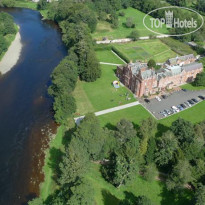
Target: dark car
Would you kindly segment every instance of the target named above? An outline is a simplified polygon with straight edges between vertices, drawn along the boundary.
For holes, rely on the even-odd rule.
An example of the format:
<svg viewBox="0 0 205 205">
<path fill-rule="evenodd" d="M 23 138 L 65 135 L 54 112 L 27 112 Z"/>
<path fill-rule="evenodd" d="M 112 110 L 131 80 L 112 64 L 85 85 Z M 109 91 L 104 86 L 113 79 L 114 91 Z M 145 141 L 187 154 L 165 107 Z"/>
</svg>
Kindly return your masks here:
<svg viewBox="0 0 205 205">
<path fill-rule="evenodd" d="M 195 104 L 194 101 L 190 100 L 187 101 L 192 105 Z"/>
<path fill-rule="evenodd" d="M 182 89 L 182 91 L 186 92 L 187 90 L 186 89 Z"/>
<path fill-rule="evenodd" d="M 197 96 L 202 100 L 205 100 L 205 97 L 201 96 Z"/>
<path fill-rule="evenodd" d="M 167 99 L 167 96 L 165 95 L 160 96 L 164 99 Z"/>
<path fill-rule="evenodd" d="M 198 103 L 198 99 L 197 101 L 194 97 L 193 99 L 190 99 L 196 103 Z"/>
<path fill-rule="evenodd" d="M 150 103 L 150 100 L 149 99 L 145 99 L 144 100 L 146 103 Z"/>
<path fill-rule="evenodd" d="M 181 104 L 179 105 L 185 109 L 187 107 L 183 104 Z"/>
</svg>

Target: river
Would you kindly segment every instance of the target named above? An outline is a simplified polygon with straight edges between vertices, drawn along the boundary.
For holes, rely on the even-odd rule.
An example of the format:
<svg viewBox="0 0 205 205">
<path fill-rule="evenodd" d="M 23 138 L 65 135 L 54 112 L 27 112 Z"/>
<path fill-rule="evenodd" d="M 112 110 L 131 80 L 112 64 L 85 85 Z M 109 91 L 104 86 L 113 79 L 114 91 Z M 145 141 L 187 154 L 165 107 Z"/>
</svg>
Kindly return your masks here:
<svg viewBox="0 0 205 205">
<path fill-rule="evenodd" d="M 0 167 L 0 204 L 5 205 L 14 205 L 25 204 L 27 200 L 37 195 L 39 184 L 43 179 L 43 175 L 41 171 L 44 154 L 43 150 L 46 148 L 49 137 L 49 133 L 55 132 L 56 126 L 52 118 L 52 99 L 47 95 L 47 91 L 50 81 L 49 77 L 54 68 L 67 53 L 67 51 L 61 40 L 61 35 L 57 26 L 52 22 L 42 21 L 39 12 L 27 9 L 13 8 L 15 9 L 0 9 L 9 13 L 13 16 L 15 21 L 20 27 L 20 31 L 23 47 L 20 59 L 10 72 L 0 78 Z"/>
</svg>

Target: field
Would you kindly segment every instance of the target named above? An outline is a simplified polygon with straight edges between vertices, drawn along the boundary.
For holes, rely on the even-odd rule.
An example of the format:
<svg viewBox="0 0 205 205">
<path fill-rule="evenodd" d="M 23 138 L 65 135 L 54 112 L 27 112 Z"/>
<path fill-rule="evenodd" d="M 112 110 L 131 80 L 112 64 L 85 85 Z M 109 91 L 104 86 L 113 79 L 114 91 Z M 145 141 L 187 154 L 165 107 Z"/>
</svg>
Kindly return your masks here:
<svg viewBox="0 0 205 205">
<path fill-rule="evenodd" d="M 194 86 L 194 85 L 190 83 L 191 84 L 186 84 L 181 86 L 182 89 L 193 90 L 205 90 L 205 87 L 203 86 Z"/>
<path fill-rule="evenodd" d="M 75 116 L 80 116 L 85 114 L 88 112 L 100 111 L 106 109 L 133 102 L 135 100 L 132 93 L 125 87 L 120 87 L 119 89 L 115 89 L 112 84 L 113 81 L 118 79 L 115 75 L 116 66 L 106 65 L 101 65 L 102 72 L 102 76 L 94 82 L 89 82 L 91 83 L 86 82 L 78 81 L 76 88 L 73 94 L 76 100 L 77 106 L 77 111 Z M 123 62 L 118 58 L 110 51 L 97 51 L 97 56 L 100 61 L 105 62 L 119 64 L 123 64 Z M 131 100 L 126 100 L 127 93 L 130 99 Z"/>
<path fill-rule="evenodd" d="M 149 36 L 150 34 L 154 35 L 154 33 L 153 33 L 146 29 L 146 28 L 143 24 L 143 19 L 146 14 L 140 11 L 133 8 L 130 8 L 121 10 L 126 14 L 123 17 L 119 16 L 119 27 L 116 29 L 111 28 L 111 25 L 107 22 L 102 22 L 102 21 L 98 23 L 96 31 L 93 35 L 93 38 L 97 40 L 102 40 L 103 37 L 106 37 L 110 39 L 115 39 L 124 38 L 128 37 L 133 30 L 137 30 L 138 31 L 140 36 Z M 129 17 L 133 18 L 134 22 L 136 25 L 136 27 L 134 28 L 128 28 L 123 24 L 125 23 L 127 18 L 129 18 Z M 155 30 L 164 34 L 168 32 L 165 27 Z M 146 20 L 147 24 L 149 23 Z"/>
<path fill-rule="evenodd" d="M 146 109 L 145 110 L 141 105 L 133 107 L 127 109 L 104 115 L 98 117 L 103 127 L 104 126 L 115 126 L 118 121 L 123 118 L 125 118 L 131 121 L 136 125 L 139 125 L 139 122 L 143 119 L 145 119 L 151 116 Z M 164 119 L 158 121 L 162 129 L 165 129 L 171 125 L 173 121 L 177 120 L 179 117 L 192 122 L 193 123 L 197 123 L 202 121 L 205 120 L 204 115 L 205 117 L 205 101 L 203 101 L 193 107 L 181 112 Z"/>
<path fill-rule="evenodd" d="M 180 205 L 187 204 L 187 200 L 188 196 L 188 194 L 190 198 L 190 193 L 186 193 L 183 197 L 180 198 L 176 196 L 172 193 L 168 192 L 165 187 L 164 184 L 158 181 L 148 182 L 146 181 L 142 178 L 136 175 L 136 179 L 129 183 L 125 186 L 122 186 L 118 189 L 113 186 L 104 180 L 99 171 L 100 166 L 95 164 L 91 164 L 89 172 L 86 176 L 90 183 L 93 187 L 95 191 L 95 199 L 96 205 L 118 205 L 120 201 L 127 197 L 128 198 L 132 198 L 134 194 L 134 196 L 144 195 L 151 199 L 154 203 L 154 204 L 159 205 L 161 204 L 166 205 L 173 205 L 171 204 Z M 175 199 L 175 201 L 172 200 Z"/>
<path fill-rule="evenodd" d="M 153 59 L 157 62 L 162 63 L 166 61 L 167 59 L 178 56 L 177 55 L 174 51 L 172 51 L 167 45 L 163 43 L 158 39 L 154 39 L 150 40 L 142 40 L 134 42 L 123 44 L 115 44 L 114 46 L 120 51 L 128 58 L 134 62 L 137 60 L 146 61 L 147 61 L 152 58 Z"/>
</svg>

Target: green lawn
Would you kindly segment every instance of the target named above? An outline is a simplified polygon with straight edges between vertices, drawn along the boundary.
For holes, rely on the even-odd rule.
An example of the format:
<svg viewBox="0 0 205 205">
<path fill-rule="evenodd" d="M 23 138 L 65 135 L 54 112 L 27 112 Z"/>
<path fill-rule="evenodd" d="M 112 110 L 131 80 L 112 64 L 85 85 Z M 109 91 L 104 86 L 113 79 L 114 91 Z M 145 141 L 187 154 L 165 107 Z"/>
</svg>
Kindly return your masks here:
<svg viewBox="0 0 205 205">
<path fill-rule="evenodd" d="M 101 50 L 103 51 L 98 51 L 96 52 L 98 60 L 101 62 L 111 63 L 118 64 L 124 64 L 124 62 L 119 58 L 115 55 L 113 54 L 111 50 Z"/>
<path fill-rule="evenodd" d="M 124 38 L 128 37 L 133 30 L 137 30 L 138 31 L 140 36 L 148 36 L 151 34 L 155 34 L 146 29 L 146 28 L 143 24 L 143 19 L 146 14 L 140 11 L 133 8 L 127 8 L 129 9 L 124 9 L 120 11 L 124 11 L 125 15 L 124 17 L 119 16 L 119 27 L 116 29 L 112 29 L 110 24 L 107 22 L 99 22 L 97 26 L 96 32 L 93 34 L 93 38 L 97 40 L 102 40 L 103 37 L 108 37 L 109 39 L 113 39 Z M 125 22 L 128 17 L 132 17 L 136 26 L 136 28 L 126 28 L 124 25 Z M 166 33 L 168 32 L 166 28 L 164 27 L 156 30 L 157 31 L 165 34 Z M 150 21 L 145 21 L 147 22 L 146 25 L 149 25 Z M 145 19 L 148 20 L 148 18 Z"/>
<path fill-rule="evenodd" d="M 99 111 L 117 106 L 133 102 L 135 100 L 132 93 L 125 87 L 120 87 L 119 89 L 115 89 L 112 84 L 113 81 L 118 79 L 115 75 L 116 66 L 105 65 L 101 65 L 102 71 L 102 76 L 94 82 L 86 82 L 78 81 L 77 85 L 73 94 L 76 100 L 77 107 L 77 111 L 75 115 L 76 116 L 80 116 L 85 114 L 88 112 L 94 112 Z M 115 64 L 122 63 L 111 51 L 96 51 L 97 55 L 100 61 L 101 60 L 106 62 L 117 63 Z M 131 98 L 130 100 L 126 100 L 126 96 L 127 92 L 129 94 L 129 98 Z"/>
<path fill-rule="evenodd" d="M 139 125 L 139 124 L 142 120 L 147 118 L 151 116 L 149 112 L 140 105 L 139 105 L 132 107 L 118 111 L 103 115 L 102 115 L 98 117 L 102 126 L 114 126 L 121 120 L 119 119 L 125 118 L 133 122 L 134 124 Z"/>
<path fill-rule="evenodd" d="M 120 120 L 120 119 L 125 118 L 133 122 L 134 124 L 139 125 L 139 123 L 142 119 L 146 119 L 152 115 L 145 109 L 141 106 L 139 106 L 141 105 L 137 106 L 118 111 L 100 116 L 99 117 L 100 123 L 101 121 L 102 126 L 115 126 L 117 122 L 121 121 Z M 164 119 L 158 121 L 158 123 L 162 125 L 162 129 L 167 129 L 165 128 L 171 126 L 172 122 L 176 120 L 180 117 L 187 120 L 192 122 L 193 123 L 198 123 L 204 120 L 205 120 L 205 101 L 203 101 L 193 107 L 171 116 Z"/>
<path fill-rule="evenodd" d="M 181 86 L 182 89 L 193 90 L 205 90 L 205 86 L 197 86 L 199 87 L 192 85 L 194 84 L 186 84 Z"/>
<path fill-rule="evenodd" d="M 58 128 L 57 133 L 55 137 L 50 143 L 50 147 L 46 152 L 44 167 L 43 166 L 44 177 L 45 177 L 43 182 L 40 186 L 40 197 L 45 200 L 46 198 L 54 192 L 57 187 L 57 186 L 54 180 L 53 179 L 53 172 L 50 165 L 51 163 L 50 156 L 50 150 L 54 149 L 53 148 L 58 150 L 63 148 L 62 140 L 63 142 L 64 130 L 65 130 L 63 126 L 62 126 Z"/>
<path fill-rule="evenodd" d="M 91 182 L 89 183 L 93 186 L 95 193 L 95 204 L 98 205 L 118 205 L 121 199 L 122 201 L 126 196 L 130 198 L 133 193 L 135 197 L 136 196 L 144 195 L 149 198 L 157 205 L 163 204 L 164 205 L 170 205 L 174 204 L 179 205 L 187 204 L 187 202 L 186 198 L 190 197 L 187 195 L 191 193 L 187 193 L 182 197 L 178 197 L 171 193 L 167 191 L 163 183 L 162 183 L 158 181 L 148 182 L 146 181 L 142 178 L 138 176 L 133 181 L 129 183 L 125 186 L 122 186 L 118 189 L 113 186 L 109 183 L 104 180 L 99 170 L 100 166 L 95 164 L 91 164 L 89 172 L 86 176 L 86 178 Z"/>
<path fill-rule="evenodd" d="M 157 62 L 165 62 L 167 59 L 178 56 L 177 55 L 174 51 L 172 51 L 167 45 L 163 43 L 158 39 L 154 39 L 150 40 L 142 40 L 134 42 L 123 44 L 115 44 L 114 46 L 120 51 L 128 58 L 134 62 L 137 60 L 147 61 L 152 58 L 153 59 Z"/>
</svg>

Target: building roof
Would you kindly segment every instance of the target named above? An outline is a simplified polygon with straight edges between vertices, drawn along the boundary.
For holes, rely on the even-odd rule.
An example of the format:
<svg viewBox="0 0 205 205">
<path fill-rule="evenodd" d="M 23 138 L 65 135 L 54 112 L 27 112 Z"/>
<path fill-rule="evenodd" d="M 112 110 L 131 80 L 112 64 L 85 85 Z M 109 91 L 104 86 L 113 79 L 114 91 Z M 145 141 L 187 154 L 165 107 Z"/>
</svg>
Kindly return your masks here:
<svg viewBox="0 0 205 205">
<path fill-rule="evenodd" d="M 178 56 L 176 58 L 172 58 L 168 60 L 170 63 L 171 64 L 177 64 L 177 60 L 185 61 L 186 60 L 190 59 L 195 58 L 193 54 L 188 54 L 190 55 Z"/>
<path fill-rule="evenodd" d="M 182 67 L 187 73 L 189 71 L 198 69 L 203 68 L 203 64 L 202 63 L 198 63 L 194 62 L 194 63 L 183 65 Z"/>
<path fill-rule="evenodd" d="M 133 75 L 137 75 L 142 68 L 148 69 L 146 68 L 148 68 L 146 63 L 137 62 L 135 63 L 131 63 L 128 65 L 132 68 L 131 69 Z"/>
</svg>

